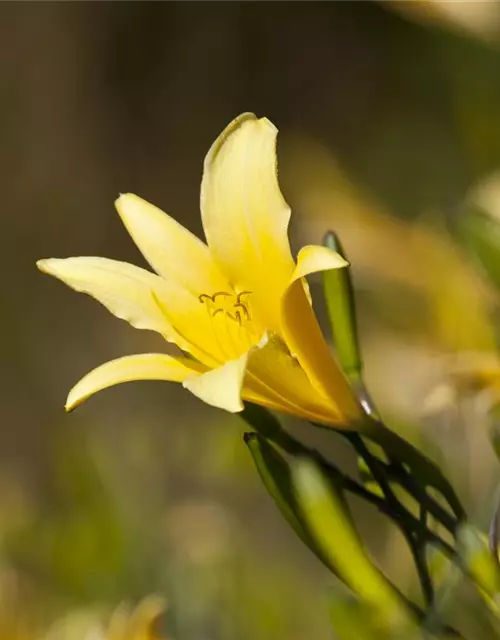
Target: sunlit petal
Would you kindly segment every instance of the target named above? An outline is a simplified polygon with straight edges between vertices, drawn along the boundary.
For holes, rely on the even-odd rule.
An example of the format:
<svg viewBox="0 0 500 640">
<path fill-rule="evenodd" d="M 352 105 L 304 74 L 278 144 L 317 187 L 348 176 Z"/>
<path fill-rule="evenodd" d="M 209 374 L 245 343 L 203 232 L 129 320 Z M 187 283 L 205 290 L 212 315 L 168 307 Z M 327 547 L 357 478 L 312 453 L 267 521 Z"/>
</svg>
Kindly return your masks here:
<svg viewBox="0 0 500 640">
<path fill-rule="evenodd" d="M 241 396 L 248 354 L 246 353 L 236 359 L 228 361 L 224 365 L 200 375 L 194 375 L 187 378 L 183 381 L 183 386 L 190 391 L 196 396 L 208 404 L 232 412 L 240 412 L 244 407 Z"/>
<path fill-rule="evenodd" d="M 245 381 L 244 397 L 282 411 L 320 422 L 341 422 L 343 417 L 329 401 L 316 391 L 296 358 L 292 357 L 282 339 L 276 335 L 270 335 L 267 340 L 251 350 L 249 356 Z"/>
<path fill-rule="evenodd" d="M 228 283 L 216 266 L 207 246 L 197 237 L 160 209 L 134 194 L 123 194 L 115 202 L 116 208 L 124 224 L 137 246 L 151 266 L 167 281 L 175 281 L 196 298 L 202 293 L 212 294 L 217 291 L 228 289 Z"/>
<path fill-rule="evenodd" d="M 40 270 L 61 280 L 77 291 L 89 294 L 100 302 L 114 315 L 127 321 L 136 328 L 153 330 L 163 334 L 168 340 L 175 341 L 176 333 L 154 300 L 154 296 L 161 298 L 168 296 L 163 280 L 157 275 L 130 264 L 98 257 L 76 257 L 64 259 L 53 258 L 37 261 Z"/>
<path fill-rule="evenodd" d="M 346 264 L 339 254 L 325 247 L 306 246 L 299 253 L 296 268 L 282 302 L 282 332 L 288 347 L 297 358 L 312 384 L 333 406 L 343 421 L 356 420 L 362 417 L 361 408 L 348 382 L 332 354 L 325 341 L 313 310 L 304 291 L 301 278 L 313 273 L 340 267 Z"/>
<path fill-rule="evenodd" d="M 243 114 L 229 125 L 214 143 L 205 160 L 201 194 L 202 221 L 211 252 L 230 282 L 241 290 L 252 290 L 252 310 L 263 326 L 277 332 L 279 323 L 279 300 L 289 281 L 294 267 L 287 235 L 287 229 L 290 217 L 290 210 L 279 189 L 276 164 L 276 140 L 277 130 L 269 120 L 256 118 L 253 114 Z"/>
<path fill-rule="evenodd" d="M 203 366 L 186 358 L 176 358 L 163 354 L 140 354 L 120 358 L 103 364 L 86 375 L 73 387 L 68 396 L 65 410 L 70 411 L 96 392 L 115 385 L 136 380 L 159 380 L 181 382 L 194 373 L 206 370 Z"/>
<path fill-rule="evenodd" d="M 166 601 L 162 597 L 155 595 L 150 595 L 142 600 L 134 610 L 130 611 L 128 607 L 121 605 L 114 611 L 109 624 L 106 635 L 106 640 L 161 640 L 153 630 L 154 624 L 156 620 L 166 609 Z M 87 640 L 91 640 L 90 635 Z"/>
<path fill-rule="evenodd" d="M 124 194 L 117 199 L 116 207 L 126 227 L 140 250 L 151 265 L 162 277 L 169 295 L 159 299 L 161 309 L 184 341 L 194 347 L 188 349 L 195 357 L 205 362 L 217 365 L 227 359 L 227 353 L 220 339 L 220 330 L 214 323 L 206 305 L 200 302 L 200 296 L 212 296 L 220 292 L 232 293 L 232 288 L 215 263 L 207 246 L 200 240 L 172 218 L 158 208 L 133 194 Z"/>
</svg>

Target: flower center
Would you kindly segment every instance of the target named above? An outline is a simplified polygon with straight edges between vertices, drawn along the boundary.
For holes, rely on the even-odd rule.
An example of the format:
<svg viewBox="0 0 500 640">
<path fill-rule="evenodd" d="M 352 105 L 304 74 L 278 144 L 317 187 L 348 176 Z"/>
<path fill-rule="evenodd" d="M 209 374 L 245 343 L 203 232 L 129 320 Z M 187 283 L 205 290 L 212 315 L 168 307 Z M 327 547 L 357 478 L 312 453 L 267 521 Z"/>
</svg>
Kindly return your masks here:
<svg viewBox="0 0 500 640">
<path fill-rule="evenodd" d="M 231 320 L 238 323 L 241 327 L 244 321 L 251 321 L 251 318 L 248 303 L 248 297 L 252 292 L 248 291 L 244 291 L 237 294 L 223 291 L 219 291 L 211 295 L 203 293 L 198 296 L 201 303 L 206 304 L 208 310 L 212 317 L 216 317 L 220 313 L 224 314 Z"/>
<path fill-rule="evenodd" d="M 254 345 L 259 339 L 252 315 L 250 304 L 251 291 L 242 291 L 238 293 L 222 291 L 217 291 L 211 295 L 206 293 L 199 294 L 199 300 L 206 308 L 211 319 L 216 340 L 222 353 L 229 359 L 240 356 Z"/>
</svg>

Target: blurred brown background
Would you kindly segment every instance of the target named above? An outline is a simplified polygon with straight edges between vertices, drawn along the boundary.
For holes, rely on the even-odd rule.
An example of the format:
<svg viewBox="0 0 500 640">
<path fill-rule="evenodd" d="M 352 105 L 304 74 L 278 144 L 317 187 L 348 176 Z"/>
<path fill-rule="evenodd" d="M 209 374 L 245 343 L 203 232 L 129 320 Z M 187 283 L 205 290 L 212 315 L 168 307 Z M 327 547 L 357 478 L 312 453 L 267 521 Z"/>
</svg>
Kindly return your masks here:
<svg viewBox="0 0 500 640">
<path fill-rule="evenodd" d="M 262 488 L 241 441 L 242 427 L 238 419 L 204 407 L 175 384 L 137 383 L 103 392 L 68 417 L 62 410 L 67 391 L 78 378 L 99 363 L 120 355 L 164 348 L 158 337 L 133 330 L 89 299 L 38 273 L 34 261 L 51 256 L 99 255 L 144 264 L 112 208 L 117 193 L 133 191 L 160 206 L 196 233 L 201 233 L 198 199 L 203 156 L 229 120 L 245 110 L 269 117 L 279 128 L 280 182 L 293 211 L 292 246 L 319 240 L 326 227 L 340 229 L 354 265 L 368 373 L 375 395 L 396 426 L 411 423 L 413 438 L 436 443 L 468 502 L 489 501 L 496 472 L 481 425 L 484 418 L 474 398 L 464 407 L 446 406 L 446 420 L 423 410 L 426 400 L 443 380 L 440 356 L 493 347 L 496 335 L 490 312 L 494 294 L 453 242 L 448 230 L 462 210 L 471 187 L 489 178 L 500 163 L 500 11 L 497 2 L 442 3 L 391 2 L 176 2 L 16 3 L 0 5 L 0 164 L 3 188 L 1 228 L 4 293 L 1 315 L 3 368 L 0 444 L 0 595 L 5 584 L 5 611 L 42 628 L 66 612 L 108 609 L 158 592 L 168 599 L 165 631 L 177 639 L 329 638 L 324 592 L 330 579 L 293 537 Z M 380 527 L 374 549 L 401 581 L 409 580 L 398 557 L 398 540 Z"/>
</svg>

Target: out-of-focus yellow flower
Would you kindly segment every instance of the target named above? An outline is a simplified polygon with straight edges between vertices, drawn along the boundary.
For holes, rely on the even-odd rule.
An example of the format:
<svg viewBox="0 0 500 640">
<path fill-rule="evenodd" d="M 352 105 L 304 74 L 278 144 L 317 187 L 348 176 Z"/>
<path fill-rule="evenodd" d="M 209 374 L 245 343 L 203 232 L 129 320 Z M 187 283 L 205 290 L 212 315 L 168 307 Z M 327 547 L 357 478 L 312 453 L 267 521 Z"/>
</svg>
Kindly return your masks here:
<svg viewBox="0 0 500 640">
<path fill-rule="evenodd" d="M 321 246 L 305 246 L 293 261 L 287 235 L 290 211 L 279 189 L 276 171 L 276 129 L 270 121 L 245 113 L 233 121 L 215 141 L 205 160 L 201 192 L 201 212 L 207 245 L 159 209 L 131 193 L 118 197 L 116 208 L 129 233 L 158 276 L 132 265 L 101 258 L 48 259 L 38 262 L 40 269 L 101 301 L 114 315 L 127 320 L 136 328 L 156 330 L 188 355 L 177 357 L 160 354 L 133 355 L 108 362 L 85 376 L 70 392 L 66 406 L 69 411 L 98 390 L 137 378 L 177 381 L 207 403 L 235 413 L 243 409 L 242 398 L 279 410 L 324 423 L 337 424 L 357 420 L 362 412 L 349 385 L 324 340 L 309 299 L 305 277 L 313 273 L 344 266 L 346 262 L 335 252 Z"/>
<path fill-rule="evenodd" d="M 401 303 L 395 305 L 394 312 L 404 314 L 406 322 L 417 327 L 426 319 L 427 346 L 439 353 L 494 349 L 496 344 L 495 331 L 489 313 L 491 304 L 497 295 L 450 236 L 435 220 L 440 215 L 427 215 L 417 222 L 409 222 L 393 218 L 380 202 L 352 183 L 339 167 L 335 158 L 325 146 L 305 138 L 299 138 L 289 160 L 289 184 L 291 196 L 301 210 L 307 212 L 307 226 L 302 229 L 306 238 L 316 235 L 326 228 L 334 228 L 349 252 L 356 274 L 372 291 L 381 292 L 388 283 L 397 294 L 406 291 L 416 293 L 421 304 L 422 314 L 405 313 Z"/>
<path fill-rule="evenodd" d="M 500 356 L 495 352 L 465 352 L 443 360 L 443 369 L 449 385 L 459 394 L 464 393 L 469 394 L 486 393 L 491 404 L 497 404 L 500 400 Z"/>
<path fill-rule="evenodd" d="M 114 612 L 105 636 L 105 640 L 161 640 L 154 632 L 153 627 L 156 620 L 163 612 L 165 608 L 165 602 L 162 598 L 155 596 L 150 596 L 140 602 L 138 606 L 131 612 L 124 606 L 119 608 Z"/>
<path fill-rule="evenodd" d="M 0 640 L 33 640 L 40 637 L 42 628 L 39 613 L 34 607 L 29 607 L 27 603 L 33 595 L 33 593 L 17 572 L 0 562 Z"/>
<path fill-rule="evenodd" d="M 103 623 L 99 616 L 94 612 L 84 611 L 72 611 L 54 623 L 43 637 L 43 640 L 166 640 L 165 636 L 159 637 L 154 630 L 155 623 L 165 610 L 165 600 L 159 596 L 152 595 L 145 598 L 133 609 L 123 604 L 113 612 L 108 623 Z"/>
</svg>

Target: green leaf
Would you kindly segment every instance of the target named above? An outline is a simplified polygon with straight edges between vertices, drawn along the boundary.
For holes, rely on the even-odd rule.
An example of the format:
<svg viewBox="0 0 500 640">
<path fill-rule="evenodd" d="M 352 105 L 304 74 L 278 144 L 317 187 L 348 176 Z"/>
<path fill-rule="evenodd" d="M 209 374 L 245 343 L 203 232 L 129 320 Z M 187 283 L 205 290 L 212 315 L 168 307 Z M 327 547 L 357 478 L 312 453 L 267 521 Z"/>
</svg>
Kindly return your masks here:
<svg viewBox="0 0 500 640">
<path fill-rule="evenodd" d="M 330 616 L 336 636 L 339 640 L 351 640 L 355 638 L 358 640 L 383 640 L 384 636 L 376 627 L 375 618 L 373 610 L 360 600 L 349 594 L 342 594 L 338 593 L 334 598 L 330 604 L 329 609 Z"/>
<path fill-rule="evenodd" d="M 324 272 L 323 277 L 324 293 L 335 347 L 338 359 L 346 375 L 351 379 L 360 379 L 363 367 L 358 338 L 353 286 L 351 278 L 350 267 L 339 268 Z M 324 245 L 336 251 L 346 259 L 346 255 L 338 238 L 333 232 L 328 232 L 324 239 Z"/>
<path fill-rule="evenodd" d="M 284 517 L 295 532 L 304 543 L 329 569 L 335 573 L 335 569 L 318 547 L 310 533 L 297 504 L 292 484 L 290 467 L 285 459 L 273 446 L 266 442 L 264 438 L 255 433 L 246 433 L 244 437 L 246 443 L 252 456 L 258 472 L 266 489 L 275 502 Z"/>
<path fill-rule="evenodd" d="M 275 443 L 282 449 L 288 453 L 296 455 L 303 455 L 306 450 L 301 444 L 287 433 L 282 427 L 278 419 L 269 411 L 263 407 L 246 401 L 244 410 L 239 415 L 248 425 L 263 437 L 270 440 Z"/>
<path fill-rule="evenodd" d="M 311 460 L 301 459 L 292 464 L 292 478 L 299 504 L 318 546 L 336 569 L 339 576 L 349 588 L 376 611 L 381 628 L 404 625 L 406 629 L 414 627 L 415 622 L 412 614 L 403 599 L 392 585 L 370 559 L 357 533 L 344 498 L 326 479 L 318 467 Z"/>
<path fill-rule="evenodd" d="M 390 457 L 396 459 L 408 468 L 411 474 L 423 490 L 431 488 L 440 492 L 454 513 L 454 517 L 450 517 L 452 521 L 456 519 L 458 524 L 466 519 L 466 513 L 454 489 L 439 467 L 422 452 L 406 440 L 380 422 L 366 415 L 364 423 L 359 425 L 359 431 L 381 447 Z"/>
</svg>

